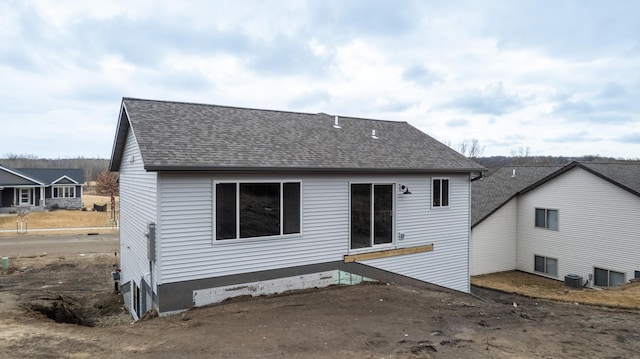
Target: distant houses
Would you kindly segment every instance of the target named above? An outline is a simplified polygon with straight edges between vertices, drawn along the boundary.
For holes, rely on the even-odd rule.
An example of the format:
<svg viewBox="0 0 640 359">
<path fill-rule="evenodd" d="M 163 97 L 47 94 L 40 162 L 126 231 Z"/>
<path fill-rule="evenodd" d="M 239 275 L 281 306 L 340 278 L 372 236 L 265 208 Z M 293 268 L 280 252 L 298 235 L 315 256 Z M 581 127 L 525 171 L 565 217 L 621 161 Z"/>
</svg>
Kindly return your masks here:
<svg viewBox="0 0 640 359">
<path fill-rule="evenodd" d="M 120 174 L 120 220 L 121 282 L 127 308 L 136 319 L 149 309 L 167 314 L 241 295 L 258 295 L 339 283 L 344 273 L 379 278 L 409 279 L 465 292 L 470 290 L 469 273 L 470 181 L 485 169 L 407 123 L 327 115 L 124 98 L 121 105 L 110 168 Z"/>
<path fill-rule="evenodd" d="M 506 166 L 480 181 L 475 181 L 472 186 L 472 215 L 471 274 L 476 275 L 509 270 L 518 270 L 564 281 L 566 275 L 582 277 L 582 283 L 602 287 L 615 286 L 640 276 L 640 162 L 593 163 L 587 162 L 573 162 L 565 166 Z"/>
<path fill-rule="evenodd" d="M 84 178 L 83 171 L 79 169 L 26 168 L 14 169 L 0 165 L 0 212 L 9 213 L 14 212 L 19 208 L 31 210 L 42 210 L 50 208 L 81 209 Z"/>
</svg>

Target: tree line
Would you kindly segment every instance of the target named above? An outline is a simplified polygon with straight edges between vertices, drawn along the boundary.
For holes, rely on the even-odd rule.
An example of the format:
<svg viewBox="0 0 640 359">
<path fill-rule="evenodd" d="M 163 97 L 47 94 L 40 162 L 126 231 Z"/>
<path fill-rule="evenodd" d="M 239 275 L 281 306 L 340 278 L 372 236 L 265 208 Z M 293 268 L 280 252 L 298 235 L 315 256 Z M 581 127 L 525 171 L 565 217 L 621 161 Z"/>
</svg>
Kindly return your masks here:
<svg viewBox="0 0 640 359">
<path fill-rule="evenodd" d="M 22 155 L 9 153 L 0 158 L 0 165 L 11 168 L 49 168 L 72 169 L 82 169 L 84 173 L 85 181 L 89 182 L 97 179 L 98 175 L 108 167 L 109 163 L 109 159 L 78 157 L 73 158 L 53 159 L 38 158 L 36 155 Z"/>
</svg>

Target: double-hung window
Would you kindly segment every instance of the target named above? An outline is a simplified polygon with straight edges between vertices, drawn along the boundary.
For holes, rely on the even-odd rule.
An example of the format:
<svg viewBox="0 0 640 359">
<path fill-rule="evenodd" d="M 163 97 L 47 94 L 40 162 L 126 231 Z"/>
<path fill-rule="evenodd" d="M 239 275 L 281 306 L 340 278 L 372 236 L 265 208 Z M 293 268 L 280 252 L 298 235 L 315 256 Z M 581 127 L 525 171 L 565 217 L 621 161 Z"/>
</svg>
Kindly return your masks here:
<svg viewBox="0 0 640 359">
<path fill-rule="evenodd" d="M 215 240 L 222 240 L 285 235 L 300 233 L 301 224 L 300 187 L 300 182 L 263 182 L 259 183 L 249 182 L 223 182 L 215 184 Z"/>
<path fill-rule="evenodd" d="M 555 230 L 558 230 L 558 210 L 555 209 L 537 208 L 535 210 L 535 227 L 544 228 Z"/>
<path fill-rule="evenodd" d="M 350 227 L 350 248 L 355 249 L 366 248 L 378 245 L 389 244 L 393 242 L 393 213 L 394 185 L 390 184 L 359 184 L 351 184 Z"/>
<path fill-rule="evenodd" d="M 434 178 L 432 181 L 432 203 L 433 207 L 449 207 L 449 178 Z"/>
</svg>

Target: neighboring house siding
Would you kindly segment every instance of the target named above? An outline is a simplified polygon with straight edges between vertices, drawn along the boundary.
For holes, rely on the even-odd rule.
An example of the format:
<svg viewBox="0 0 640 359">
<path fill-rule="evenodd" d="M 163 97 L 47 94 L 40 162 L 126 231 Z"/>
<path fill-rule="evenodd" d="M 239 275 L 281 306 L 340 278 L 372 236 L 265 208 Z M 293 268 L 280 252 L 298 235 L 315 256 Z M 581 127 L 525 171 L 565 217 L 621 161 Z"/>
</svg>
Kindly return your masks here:
<svg viewBox="0 0 640 359">
<path fill-rule="evenodd" d="M 139 286 L 143 277 L 149 273 L 149 261 L 147 257 L 147 243 L 145 233 L 149 222 L 156 222 L 157 175 L 153 172 L 148 172 L 144 170 L 139 150 L 133 132 L 129 129 L 123 156 L 123 160 L 119 169 L 120 195 L 120 242 L 122 278 L 123 285 L 133 279 Z M 150 281 L 147 276 L 146 282 Z"/>
<path fill-rule="evenodd" d="M 396 240 L 397 247 L 408 247 L 434 243 L 434 252 L 363 262 L 369 265 L 401 274 L 463 291 L 468 291 L 469 181 L 466 175 L 447 176 L 451 179 L 451 207 L 432 210 L 430 206 L 430 176 L 407 175 L 403 176 L 327 175 L 289 175 L 264 177 L 243 175 L 233 176 L 162 174 L 160 178 L 160 218 L 162 238 L 161 258 L 162 264 L 162 283 L 174 282 L 342 260 L 344 255 L 349 254 L 349 186 L 350 182 L 367 183 L 402 183 L 408 185 L 412 193 L 408 195 L 396 194 L 396 232 L 405 232 L 405 240 Z M 217 180 L 264 181 L 301 180 L 302 234 L 286 238 L 262 238 L 243 240 L 230 240 L 220 243 L 212 243 L 213 219 L 213 183 Z"/>
<path fill-rule="evenodd" d="M 516 270 L 517 230 L 517 214 L 518 198 L 516 197 L 505 204 L 495 212 L 472 229 L 471 250 L 471 275 L 478 275 L 496 272 L 512 270 Z"/>
<path fill-rule="evenodd" d="M 580 168 L 575 168 L 521 196 L 518 214 L 518 229 L 519 235 L 517 269 L 534 273 L 534 254 L 557 259 L 558 275 L 554 278 L 562 280 L 566 274 L 577 274 L 586 279 L 596 267 L 625 273 L 625 281 L 634 277 L 634 270 L 640 270 L 640 264 L 637 259 L 640 252 L 640 222 L 637 217 L 640 212 L 640 198 Z M 558 231 L 534 227 L 534 208 L 558 209 Z"/>
</svg>

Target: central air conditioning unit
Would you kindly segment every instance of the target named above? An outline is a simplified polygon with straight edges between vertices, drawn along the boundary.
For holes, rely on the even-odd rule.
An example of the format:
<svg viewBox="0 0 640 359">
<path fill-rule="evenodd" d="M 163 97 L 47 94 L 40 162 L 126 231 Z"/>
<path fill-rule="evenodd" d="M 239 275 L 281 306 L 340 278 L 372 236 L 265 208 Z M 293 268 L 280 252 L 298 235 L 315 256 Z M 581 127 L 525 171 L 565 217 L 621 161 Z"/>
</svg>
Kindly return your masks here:
<svg viewBox="0 0 640 359">
<path fill-rule="evenodd" d="M 567 274 L 566 276 L 565 274 L 564 282 L 566 286 L 573 288 L 582 288 L 583 280 L 584 279 L 580 276 L 575 274 Z"/>
</svg>

